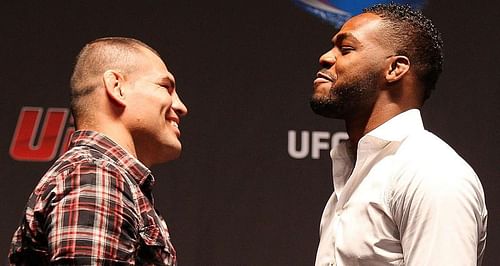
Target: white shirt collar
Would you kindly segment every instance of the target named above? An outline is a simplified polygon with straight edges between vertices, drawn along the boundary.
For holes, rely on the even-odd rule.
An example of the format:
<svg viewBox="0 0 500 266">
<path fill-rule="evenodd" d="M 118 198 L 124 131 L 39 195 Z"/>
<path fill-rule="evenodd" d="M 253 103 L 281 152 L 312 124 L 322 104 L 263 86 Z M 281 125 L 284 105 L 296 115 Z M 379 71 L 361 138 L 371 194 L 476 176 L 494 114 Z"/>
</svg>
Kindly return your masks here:
<svg viewBox="0 0 500 266">
<path fill-rule="evenodd" d="M 383 140 L 390 141 L 401 141 L 405 138 L 412 132 L 424 129 L 422 120 L 420 112 L 418 109 L 411 109 L 397 115 L 371 131 L 365 135 L 373 137 Z"/>
<path fill-rule="evenodd" d="M 424 129 L 420 111 L 417 109 L 411 109 L 395 116 L 378 127 L 369 132 L 359 140 L 358 150 L 359 149 L 382 147 L 393 141 L 401 141 L 405 138 L 412 132 Z M 330 157 L 334 160 L 349 160 L 354 161 L 354 158 L 349 158 L 355 155 L 350 156 L 349 151 L 350 142 L 346 140 L 330 151 Z"/>
</svg>

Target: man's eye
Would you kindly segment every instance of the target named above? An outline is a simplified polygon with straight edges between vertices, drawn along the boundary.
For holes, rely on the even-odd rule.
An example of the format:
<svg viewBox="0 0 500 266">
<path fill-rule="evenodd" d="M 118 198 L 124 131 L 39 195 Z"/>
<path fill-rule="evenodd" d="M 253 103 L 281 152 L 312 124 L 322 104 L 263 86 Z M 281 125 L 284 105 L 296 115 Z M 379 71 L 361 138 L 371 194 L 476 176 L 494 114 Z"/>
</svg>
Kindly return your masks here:
<svg viewBox="0 0 500 266">
<path fill-rule="evenodd" d="M 171 94 L 173 91 L 173 87 L 170 85 L 163 84 L 162 86 L 160 83 L 160 87 L 164 88 L 165 89 Z"/>
<path fill-rule="evenodd" d="M 354 50 L 354 48 L 350 46 L 342 46 L 341 45 L 340 50 L 342 54 L 346 54 Z"/>
</svg>

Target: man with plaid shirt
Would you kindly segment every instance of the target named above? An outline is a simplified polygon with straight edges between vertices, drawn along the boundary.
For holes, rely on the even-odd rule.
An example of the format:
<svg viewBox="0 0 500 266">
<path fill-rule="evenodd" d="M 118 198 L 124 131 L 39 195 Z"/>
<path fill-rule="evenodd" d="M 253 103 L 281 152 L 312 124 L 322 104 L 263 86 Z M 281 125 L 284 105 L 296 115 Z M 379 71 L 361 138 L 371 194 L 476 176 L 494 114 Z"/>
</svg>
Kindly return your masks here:
<svg viewBox="0 0 500 266">
<path fill-rule="evenodd" d="M 180 117 L 187 115 L 187 109 L 176 93 L 175 80 L 156 51 L 147 45 L 135 39 L 119 37 L 110 37 L 95 40 L 86 45 L 78 55 L 71 81 L 71 107 L 77 131 L 73 134 L 68 152 L 58 159 L 40 181 L 31 195 L 20 224 L 13 237 L 9 258 L 12 265 L 176 265 L 176 255 L 169 236 L 167 225 L 159 213 L 155 210 L 152 189 L 155 180 L 149 169 L 152 165 L 175 159 L 180 155 L 181 149 L 179 123 Z"/>
</svg>

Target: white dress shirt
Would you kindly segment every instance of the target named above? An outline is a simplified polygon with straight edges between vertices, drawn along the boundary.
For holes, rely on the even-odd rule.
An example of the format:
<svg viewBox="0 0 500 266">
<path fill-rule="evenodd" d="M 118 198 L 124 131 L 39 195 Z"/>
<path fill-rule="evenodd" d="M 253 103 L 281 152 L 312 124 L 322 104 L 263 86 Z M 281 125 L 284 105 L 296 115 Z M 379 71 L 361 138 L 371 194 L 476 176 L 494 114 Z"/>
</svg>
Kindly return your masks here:
<svg viewBox="0 0 500 266">
<path fill-rule="evenodd" d="M 485 248 L 487 212 L 481 183 L 471 167 L 450 147 L 440 139 L 424 129 L 419 110 L 413 109 L 396 116 L 359 139 L 356 160 L 348 152 L 348 142 L 339 144 L 332 152 L 334 192 L 328 201 L 322 216 L 320 228 L 320 239 L 316 260 L 316 266 L 333 265 L 395 265 L 422 266 L 437 265 L 441 266 L 480 265 Z"/>
</svg>

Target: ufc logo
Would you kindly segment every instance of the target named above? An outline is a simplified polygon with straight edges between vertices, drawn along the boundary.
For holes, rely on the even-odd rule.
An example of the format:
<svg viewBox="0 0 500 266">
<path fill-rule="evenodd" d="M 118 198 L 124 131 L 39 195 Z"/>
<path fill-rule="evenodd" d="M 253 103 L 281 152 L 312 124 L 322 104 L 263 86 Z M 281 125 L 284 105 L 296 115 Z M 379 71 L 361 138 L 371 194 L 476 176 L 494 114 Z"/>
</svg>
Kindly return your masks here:
<svg viewBox="0 0 500 266">
<path fill-rule="evenodd" d="M 288 152 L 289 156 L 295 159 L 304 159 L 309 156 L 313 159 L 320 159 L 321 151 L 328 151 L 332 149 L 338 145 L 340 141 L 348 139 L 348 134 L 345 132 L 338 132 L 332 133 L 324 131 L 301 131 L 300 138 L 299 142 L 297 139 L 297 132 L 293 130 L 288 130 Z"/>
<path fill-rule="evenodd" d="M 20 113 L 10 147 L 9 151 L 10 155 L 14 160 L 25 161 L 30 161 L 45 162 L 53 160 L 58 153 L 62 155 L 68 148 L 70 136 L 75 130 L 73 126 L 66 126 L 70 119 L 69 110 L 66 108 L 48 108 L 46 112 L 42 124 L 41 122 L 44 111 L 42 107 L 23 107 Z"/>
</svg>

